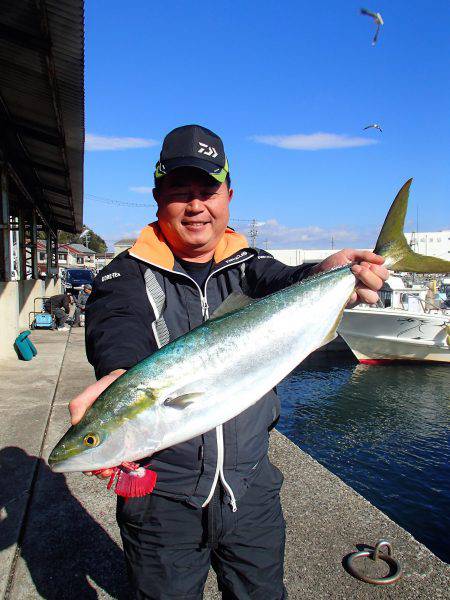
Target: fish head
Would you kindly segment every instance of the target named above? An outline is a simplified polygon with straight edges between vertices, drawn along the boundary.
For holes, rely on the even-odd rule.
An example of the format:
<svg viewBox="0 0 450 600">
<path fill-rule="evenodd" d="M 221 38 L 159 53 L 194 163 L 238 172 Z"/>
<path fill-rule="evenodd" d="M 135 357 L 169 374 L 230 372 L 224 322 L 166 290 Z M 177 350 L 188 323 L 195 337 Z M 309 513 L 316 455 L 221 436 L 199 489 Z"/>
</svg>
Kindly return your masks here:
<svg viewBox="0 0 450 600">
<path fill-rule="evenodd" d="M 99 419 L 90 420 L 86 423 L 84 419 L 79 423 L 71 427 L 54 448 L 49 456 L 48 463 L 54 472 L 91 471 L 116 466 L 122 463 L 127 450 L 126 437 L 126 432 L 123 427 L 109 428 L 107 423 L 103 422 Z"/>
</svg>

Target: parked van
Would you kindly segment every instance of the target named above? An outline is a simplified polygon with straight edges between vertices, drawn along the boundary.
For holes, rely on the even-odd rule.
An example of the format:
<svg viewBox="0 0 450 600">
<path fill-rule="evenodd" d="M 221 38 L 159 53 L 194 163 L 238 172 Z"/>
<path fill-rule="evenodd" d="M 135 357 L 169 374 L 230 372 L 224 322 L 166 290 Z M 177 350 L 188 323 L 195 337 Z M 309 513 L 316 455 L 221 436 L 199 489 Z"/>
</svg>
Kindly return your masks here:
<svg viewBox="0 0 450 600">
<path fill-rule="evenodd" d="M 77 297 L 79 292 L 85 284 L 92 284 L 94 279 L 94 274 L 88 269 L 67 268 L 62 276 L 62 284 L 64 292 L 68 292 L 72 293 L 74 297 Z"/>
</svg>

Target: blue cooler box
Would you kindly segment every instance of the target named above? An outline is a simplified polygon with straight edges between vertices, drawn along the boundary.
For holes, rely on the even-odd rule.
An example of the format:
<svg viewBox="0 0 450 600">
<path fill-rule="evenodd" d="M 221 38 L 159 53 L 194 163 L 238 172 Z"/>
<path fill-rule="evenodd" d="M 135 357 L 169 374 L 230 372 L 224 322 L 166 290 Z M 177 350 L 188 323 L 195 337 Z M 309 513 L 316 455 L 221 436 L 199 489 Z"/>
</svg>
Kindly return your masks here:
<svg viewBox="0 0 450 600">
<path fill-rule="evenodd" d="M 45 313 L 39 313 L 35 315 L 35 318 L 33 323 L 33 327 L 34 329 L 41 328 L 52 328 L 53 326 L 53 319 L 51 314 Z"/>
</svg>

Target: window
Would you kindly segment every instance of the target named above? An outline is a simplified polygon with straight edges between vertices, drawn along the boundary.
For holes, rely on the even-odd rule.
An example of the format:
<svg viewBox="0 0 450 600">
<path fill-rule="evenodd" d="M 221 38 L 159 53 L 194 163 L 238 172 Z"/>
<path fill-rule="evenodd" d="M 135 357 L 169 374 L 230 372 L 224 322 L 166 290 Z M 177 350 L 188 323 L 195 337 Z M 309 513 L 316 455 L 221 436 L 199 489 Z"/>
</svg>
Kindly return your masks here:
<svg viewBox="0 0 450 600">
<path fill-rule="evenodd" d="M 46 260 L 46 253 L 44 252 L 39 252 L 39 260 L 42 262 Z"/>
<path fill-rule="evenodd" d="M 77 264 L 84 264 L 83 257 L 81 256 L 77 256 L 76 260 Z"/>
<path fill-rule="evenodd" d="M 64 263 L 66 259 L 66 255 L 62 253 L 59 253 L 58 256 L 58 260 L 60 261 L 64 261 Z"/>
</svg>

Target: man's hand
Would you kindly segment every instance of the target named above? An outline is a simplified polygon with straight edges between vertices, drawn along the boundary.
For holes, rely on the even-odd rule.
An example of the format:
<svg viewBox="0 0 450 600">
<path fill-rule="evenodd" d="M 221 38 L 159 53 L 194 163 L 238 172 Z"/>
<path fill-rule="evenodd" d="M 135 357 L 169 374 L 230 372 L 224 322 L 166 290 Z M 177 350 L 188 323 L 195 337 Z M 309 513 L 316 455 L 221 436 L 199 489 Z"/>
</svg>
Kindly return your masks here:
<svg viewBox="0 0 450 600">
<path fill-rule="evenodd" d="M 389 276 L 388 270 L 381 265 L 384 263 L 384 258 L 372 252 L 359 250 L 345 249 L 330 256 L 314 267 L 313 272 L 321 272 L 356 261 L 361 261 L 359 264 L 352 267 L 352 271 L 359 281 L 348 302 L 347 306 L 360 302 L 368 304 L 373 304 L 377 302 L 379 298 L 377 292 L 382 286 Z"/>
<path fill-rule="evenodd" d="M 102 392 L 122 374 L 126 371 L 123 369 L 118 369 L 101 378 L 93 384 L 89 386 L 69 403 L 69 409 L 71 417 L 71 421 L 72 425 L 76 425 L 82 418 L 87 409 L 91 406 Z M 112 469 L 107 469 L 96 475 L 101 479 L 109 478 L 113 472 Z M 87 475 L 92 475 L 92 472 L 86 472 Z"/>
</svg>

